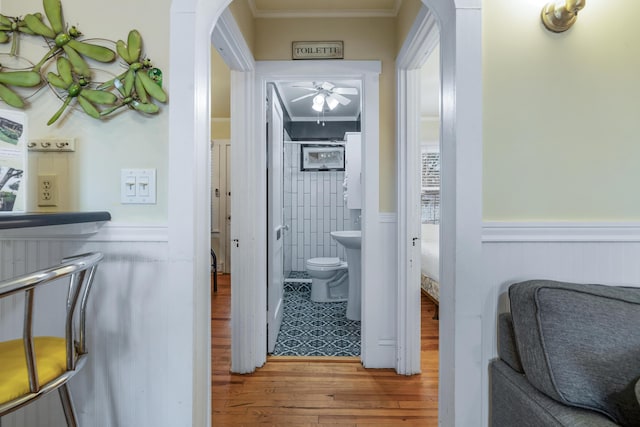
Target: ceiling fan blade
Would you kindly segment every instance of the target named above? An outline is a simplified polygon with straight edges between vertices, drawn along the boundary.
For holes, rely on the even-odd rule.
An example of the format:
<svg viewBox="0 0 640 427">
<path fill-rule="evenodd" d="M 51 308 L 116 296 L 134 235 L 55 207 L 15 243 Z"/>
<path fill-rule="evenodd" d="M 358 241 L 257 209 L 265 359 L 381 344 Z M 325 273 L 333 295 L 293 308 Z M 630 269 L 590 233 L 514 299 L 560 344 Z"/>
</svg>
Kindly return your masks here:
<svg viewBox="0 0 640 427">
<path fill-rule="evenodd" d="M 291 100 L 291 102 L 296 102 L 303 99 L 317 95 L 316 94 L 314 90 L 314 93 L 307 94 Z"/>
<path fill-rule="evenodd" d="M 312 87 L 298 86 L 291 86 L 291 88 L 293 88 L 305 90 L 314 91 L 314 92 L 318 90 L 318 89 Z"/>
<path fill-rule="evenodd" d="M 359 91 L 355 88 L 341 87 L 337 88 L 334 88 L 332 92 L 344 95 L 357 95 Z"/>
<path fill-rule="evenodd" d="M 329 82 L 324 81 L 320 86 L 321 88 L 325 90 L 330 91 L 336 86 Z"/>
<path fill-rule="evenodd" d="M 316 88 L 317 84 L 316 86 L 315 82 L 302 81 L 300 82 L 292 82 L 288 84 L 288 86 L 293 87 L 298 87 L 303 88 L 301 87 L 312 88 Z"/>
<path fill-rule="evenodd" d="M 334 92 L 329 96 L 337 100 L 340 104 L 344 105 L 348 105 L 351 101 L 351 100 L 339 94 Z"/>
</svg>

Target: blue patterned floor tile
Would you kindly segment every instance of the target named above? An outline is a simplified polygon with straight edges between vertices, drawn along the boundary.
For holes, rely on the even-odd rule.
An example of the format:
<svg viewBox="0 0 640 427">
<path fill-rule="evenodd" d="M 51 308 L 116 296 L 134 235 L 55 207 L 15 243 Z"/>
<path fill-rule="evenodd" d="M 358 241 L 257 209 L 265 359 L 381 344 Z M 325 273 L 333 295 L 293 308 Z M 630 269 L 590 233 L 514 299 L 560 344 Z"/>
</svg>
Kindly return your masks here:
<svg viewBox="0 0 640 427">
<path fill-rule="evenodd" d="M 317 303 L 310 300 L 310 284 L 299 282 L 285 282 L 284 305 L 283 320 L 273 355 L 282 356 L 360 356 L 360 322 L 350 320 L 345 317 L 347 302 L 323 303 Z"/>
</svg>

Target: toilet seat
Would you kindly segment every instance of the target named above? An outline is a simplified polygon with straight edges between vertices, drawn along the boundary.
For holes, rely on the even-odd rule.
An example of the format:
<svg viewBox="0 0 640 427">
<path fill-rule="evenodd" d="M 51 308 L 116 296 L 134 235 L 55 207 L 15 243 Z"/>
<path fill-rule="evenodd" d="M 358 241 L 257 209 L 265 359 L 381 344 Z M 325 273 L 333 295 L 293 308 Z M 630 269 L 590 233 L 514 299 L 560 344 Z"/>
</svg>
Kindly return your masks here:
<svg viewBox="0 0 640 427">
<path fill-rule="evenodd" d="M 341 264 L 341 260 L 337 257 L 319 257 L 317 258 L 312 258 L 307 260 L 307 265 L 314 267 L 339 267 Z"/>
</svg>

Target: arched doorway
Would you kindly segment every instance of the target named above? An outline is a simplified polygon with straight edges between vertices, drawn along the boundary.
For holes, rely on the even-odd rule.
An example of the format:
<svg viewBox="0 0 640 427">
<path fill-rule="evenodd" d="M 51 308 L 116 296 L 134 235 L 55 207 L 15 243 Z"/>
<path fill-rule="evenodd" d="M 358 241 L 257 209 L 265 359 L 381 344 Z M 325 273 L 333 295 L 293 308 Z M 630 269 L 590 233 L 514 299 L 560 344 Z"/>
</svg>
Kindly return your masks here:
<svg viewBox="0 0 640 427">
<path fill-rule="evenodd" d="M 437 14 L 442 31 L 443 97 L 443 137 L 455 142 L 448 171 L 454 197 L 450 199 L 449 209 L 455 213 L 456 222 L 443 227 L 443 233 L 455 237 L 441 251 L 450 254 L 451 264 L 443 266 L 442 278 L 449 277 L 450 289 L 442 297 L 443 312 L 448 307 L 449 316 L 441 319 L 441 336 L 446 335 L 443 345 L 448 357 L 441 359 L 441 381 L 440 420 L 443 425 L 470 425 L 468 421 L 486 420 L 486 398 L 479 401 L 478 396 L 487 396 L 481 361 L 483 356 L 481 302 L 473 300 L 473 288 L 478 285 L 477 274 L 480 264 L 481 200 L 481 23 L 480 0 L 469 0 L 463 5 L 456 5 L 453 0 L 422 0 Z M 193 308 L 193 328 L 184 338 L 184 348 L 193 348 L 192 403 L 193 425 L 208 425 L 210 414 L 210 377 L 209 288 L 208 284 L 209 260 L 207 232 L 209 228 L 208 183 L 210 40 L 213 27 L 230 0 L 199 1 L 195 0 L 174 0 L 171 10 L 170 118 L 169 169 L 169 280 L 175 283 L 193 284 L 182 291 L 189 293 Z M 235 72 L 233 78 L 245 80 L 242 93 L 238 94 L 235 107 L 242 111 L 244 122 L 254 123 L 252 69 Z M 249 262 L 260 262 L 251 249 L 252 230 L 244 230 L 246 237 L 239 237 L 239 248 Z M 253 138 L 254 130 L 250 125 L 232 130 L 237 137 Z M 257 356 L 250 351 L 245 356 L 254 360 Z"/>
</svg>

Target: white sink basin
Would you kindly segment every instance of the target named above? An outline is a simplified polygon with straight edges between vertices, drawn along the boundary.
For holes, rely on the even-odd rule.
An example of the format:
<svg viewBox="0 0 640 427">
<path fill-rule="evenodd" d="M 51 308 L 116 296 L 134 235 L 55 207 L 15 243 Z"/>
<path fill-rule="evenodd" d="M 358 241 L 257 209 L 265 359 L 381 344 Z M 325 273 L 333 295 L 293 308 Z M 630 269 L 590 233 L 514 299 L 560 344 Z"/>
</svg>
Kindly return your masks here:
<svg viewBox="0 0 640 427">
<path fill-rule="evenodd" d="M 361 249 L 361 230 L 345 230 L 343 231 L 333 231 L 329 234 L 339 243 L 348 249 Z"/>
<path fill-rule="evenodd" d="M 349 279 L 349 292 L 346 313 L 346 317 L 351 320 L 361 320 L 361 230 L 346 230 L 344 231 L 333 231 L 329 233 L 338 243 L 345 247 Z"/>
</svg>

